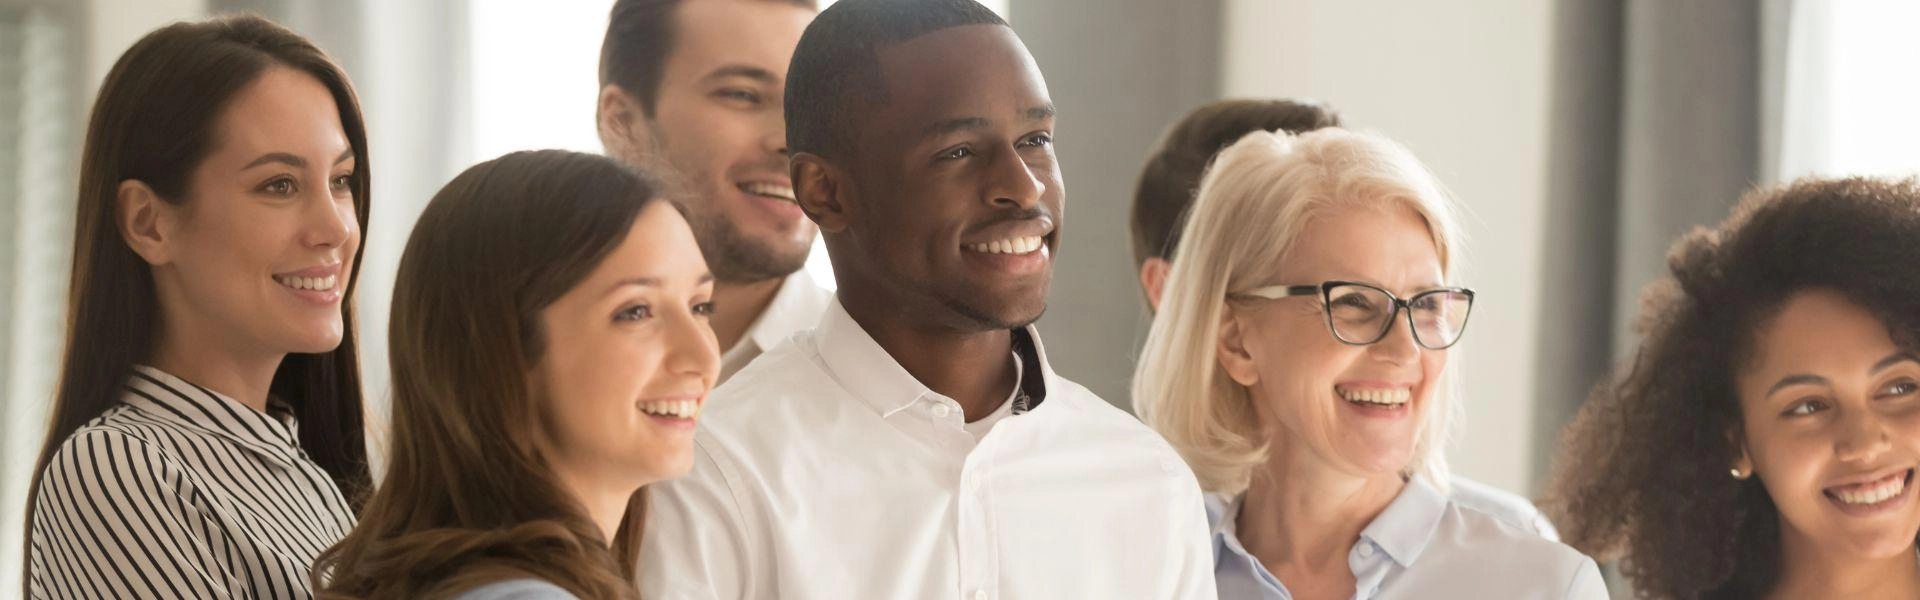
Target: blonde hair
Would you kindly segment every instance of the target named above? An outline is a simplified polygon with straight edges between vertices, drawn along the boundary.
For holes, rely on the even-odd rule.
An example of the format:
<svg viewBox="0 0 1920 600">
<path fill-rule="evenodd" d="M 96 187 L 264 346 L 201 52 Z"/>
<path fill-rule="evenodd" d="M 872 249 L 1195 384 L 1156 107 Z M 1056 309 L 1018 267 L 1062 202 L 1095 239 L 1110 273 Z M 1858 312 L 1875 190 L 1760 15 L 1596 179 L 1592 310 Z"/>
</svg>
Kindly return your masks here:
<svg viewBox="0 0 1920 600">
<path fill-rule="evenodd" d="M 1265 462 L 1271 442 L 1256 418 L 1249 390 L 1229 377 L 1217 361 L 1217 334 L 1229 309 L 1227 295 L 1273 284 L 1273 266 L 1281 262 L 1308 223 L 1318 214 L 1334 207 L 1410 207 L 1426 220 L 1446 278 L 1454 277 L 1459 233 L 1452 201 L 1437 179 L 1404 146 L 1380 136 L 1328 127 L 1299 135 L 1262 131 L 1249 134 L 1218 154 L 1202 180 L 1132 384 L 1135 406 L 1144 421 L 1159 432 L 1184 456 L 1206 491 L 1231 495 L 1245 491 L 1256 468 Z M 1443 451 L 1456 409 L 1453 371 L 1457 361 L 1451 361 L 1437 382 L 1405 474 L 1420 475 L 1445 491 L 1450 485 Z"/>
</svg>

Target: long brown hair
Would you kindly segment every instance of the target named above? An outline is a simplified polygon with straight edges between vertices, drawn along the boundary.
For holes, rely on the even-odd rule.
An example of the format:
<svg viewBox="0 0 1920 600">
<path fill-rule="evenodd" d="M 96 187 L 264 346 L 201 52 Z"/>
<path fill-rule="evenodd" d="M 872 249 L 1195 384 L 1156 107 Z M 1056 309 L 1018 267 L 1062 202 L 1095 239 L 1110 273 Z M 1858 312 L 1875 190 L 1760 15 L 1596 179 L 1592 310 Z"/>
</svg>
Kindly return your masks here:
<svg viewBox="0 0 1920 600">
<path fill-rule="evenodd" d="M 624 240 L 641 211 L 660 196 L 660 186 L 650 177 L 601 156 L 551 150 L 509 154 L 467 169 L 436 194 L 416 224 L 401 260 L 391 314 L 390 349 L 393 387 L 390 467 L 357 526 L 345 539 L 319 556 L 312 577 L 323 598 L 405 598 L 446 596 L 493 580 L 527 576 L 541 578 L 584 598 L 636 598 L 633 580 L 645 510 L 644 490 L 634 493 L 615 538 L 608 542 L 577 500 L 561 486 L 533 442 L 544 414 L 526 378 L 545 350 L 537 315 L 581 281 Z"/>
<path fill-rule="evenodd" d="M 1762 598 L 1771 591 L 1782 568 L 1779 511 L 1758 477 L 1741 481 L 1730 477 L 1742 431 L 1742 411 L 1733 380 L 1753 354 L 1756 332 L 1795 292 L 1816 287 L 1835 290 L 1878 316 L 1898 346 L 1920 351 L 1920 190 L 1917 180 L 1850 178 L 1805 180 L 1751 191 L 1727 221 L 1714 229 L 1697 229 L 1675 244 L 1669 256 L 1669 275 L 1648 288 L 1637 328 L 1645 337 L 1634 358 L 1594 392 L 1565 433 L 1546 507 L 1570 545 L 1601 560 L 1622 559 L 1622 569 L 1643 599 Z"/>
<path fill-rule="evenodd" d="M 359 227 L 365 232 L 369 210 L 369 165 L 364 125 L 357 98 L 344 72 L 321 50 L 296 33 L 259 17 L 239 16 L 170 25 L 146 35 L 122 55 L 106 77 L 92 111 L 81 166 L 69 301 L 69 328 L 48 433 L 37 461 L 27 503 L 27 524 L 31 525 L 42 473 L 54 453 L 73 432 L 118 403 L 133 365 L 155 351 L 160 312 L 151 268 L 123 240 L 117 227 L 117 190 L 122 181 L 141 180 L 167 203 L 189 203 L 190 173 L 212 150 L 218 118 L 234 95 L 275 66 L 299 70 L 319 80 L 331 93 L 357 164 L 350 182 Z M 362 393 L 357 361 L 353 307 L 351 300 L 342 304 L 344 333 L 339 346 L 327 353 L 287 355 L 273 376 L 271 393 L 290 404 L 300 420 L 300 445 L 353 503 L 369 483 L 363 428 Z M 361 261 L 357 253 L 345 289 L 351 299 Z"/>
</svg>

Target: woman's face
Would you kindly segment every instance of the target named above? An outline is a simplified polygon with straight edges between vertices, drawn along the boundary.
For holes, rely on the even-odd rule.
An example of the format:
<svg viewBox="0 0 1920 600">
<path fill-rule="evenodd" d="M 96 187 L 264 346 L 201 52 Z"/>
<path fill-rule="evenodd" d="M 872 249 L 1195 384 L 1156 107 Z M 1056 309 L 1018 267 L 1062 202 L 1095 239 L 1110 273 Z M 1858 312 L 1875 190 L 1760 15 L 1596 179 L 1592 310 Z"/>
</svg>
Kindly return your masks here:
<svg viewBox="0 0 1920 600">
<path fill-rule="evenodd" d="M 1795 293 L 1757 333 L 1754 357 L 1735 377 L 1743 414 L 1745 459 L 1737 467 L 1750 468 L 1781 511 L 1783 536 L 1829 556 L 1873 558 L 1912 553 L 1920 526 L 1920 501 L 1915 501 L 1914 474 L 1920 463 L 1920 358 L 1894 344 L 1884 323 L 1858 304 L 1832 290 L 1816 289 Z"/>
<path fill-rule="evenodd" d="M 220 347 L 270 354 L 328 352 L 340 343 L 344 331 L 342 302 L 361 235 L 349 181 L 357 166 L 331 93 L 320 81 L 302 71 L 273 67 L 234 96 L 217 121 L 211 151 L 190 176 L 186 196 L 181 203 L 150 202 L 153 236 L 136 245 L 152 267 L 171 335 Z"/>
<path fill-rule="evenodd" d="M 1222 329 L 1221 362 L 1236 381 L 1251 388 L 1256 412 L 1273 443 L 1275 454 L 1305 455 L 1347 473 L 1368 477 L 1397 473 L 1408 466 L 1446 360 L 1446 352 L 1423 349 L 1414 342 L 1403 310 L 1385 337 L 1372 345 L 1354 346 L 1340 342 L 1331 334 L 1319 295 L 1236 303 Z M 1439 255 L 1426 221 L 1412 209 L 1398 204 L 1386 207 L 1340 207 L 1322 213 L 1307 224 L 1288 256 L 1276 268 L 1274 281 L 1287 285 L 1315 285 L 1328 280 L 1364 282 L 1386 289 L 1402 299 L 1445 284 Z"/>
<path fill-rule="evenodd" d="M 624 240 L 585 278 L 538 314 L 545 347 L 532 375 L 532 384 L 549 411 L 546 432 L 549 457 L 570 476 L 629 488 L 683 474 L 691 467 L 691 447 L 696 417 L 718 374 L 719 347 L 707 320 L 711 311 L 712 277 L 687 223 L 668 203 L 661 201 L 644 208 Z"/>
</svg>

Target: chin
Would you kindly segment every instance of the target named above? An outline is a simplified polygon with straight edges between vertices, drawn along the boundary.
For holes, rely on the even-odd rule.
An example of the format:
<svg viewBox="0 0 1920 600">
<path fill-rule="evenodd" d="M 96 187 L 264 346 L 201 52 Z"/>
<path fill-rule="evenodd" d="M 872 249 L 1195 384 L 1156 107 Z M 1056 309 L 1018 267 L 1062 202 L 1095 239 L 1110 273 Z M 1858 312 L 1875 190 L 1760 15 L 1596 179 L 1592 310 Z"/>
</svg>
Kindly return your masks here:
<svg viewBox="0 0 1920 600">
<path fill-rule="evenodd" d="M 294 340 L 290 340 L 284 347 L 288 348 L 288 353 L 303 354 L 320 354 L 333 351 L 339 347 L 344 337 L 340 329 L 336 327 L 327 331 L 321 331 L 305 332 Z"/>
</svg>

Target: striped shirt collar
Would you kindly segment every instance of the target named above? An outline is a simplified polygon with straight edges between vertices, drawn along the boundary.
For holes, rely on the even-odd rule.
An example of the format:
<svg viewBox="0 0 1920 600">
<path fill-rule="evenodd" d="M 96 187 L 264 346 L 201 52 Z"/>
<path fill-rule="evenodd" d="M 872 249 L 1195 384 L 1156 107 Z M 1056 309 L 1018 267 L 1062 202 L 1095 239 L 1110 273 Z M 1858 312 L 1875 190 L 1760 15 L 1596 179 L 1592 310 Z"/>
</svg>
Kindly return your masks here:
<svg viewBox="0 0 1920 600">
<path fill-rule="evenodd" d="M 289 405 L 275 397 L 269 396 L 267 411 L 263 413 L 231 398 L 149 366 L 136 365 L 127 385 L 123 403 L 166 422 L 229 440 L 272 457 L 286 459 L 288 452 L 298 450 L 298 424 Z"/>
</svg>

